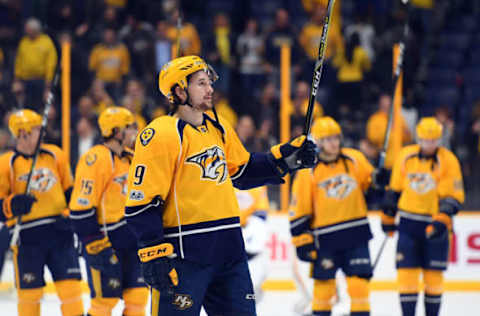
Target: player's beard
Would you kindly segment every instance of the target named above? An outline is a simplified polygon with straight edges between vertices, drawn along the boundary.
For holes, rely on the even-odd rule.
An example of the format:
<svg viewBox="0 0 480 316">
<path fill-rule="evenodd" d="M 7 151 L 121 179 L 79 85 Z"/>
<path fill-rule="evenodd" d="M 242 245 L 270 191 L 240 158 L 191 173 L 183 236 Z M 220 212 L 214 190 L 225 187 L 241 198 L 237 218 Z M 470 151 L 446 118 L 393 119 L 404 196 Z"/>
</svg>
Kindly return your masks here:
<svg viewBox="0 0 480 316">
<path fill-rule="evenodd" d="M 211 110 L 213 106 L 211 100 L 210 102 L 204 101 L 197 106 L 195 107 L 200 111 L 205 112 Z"/>
</svg>

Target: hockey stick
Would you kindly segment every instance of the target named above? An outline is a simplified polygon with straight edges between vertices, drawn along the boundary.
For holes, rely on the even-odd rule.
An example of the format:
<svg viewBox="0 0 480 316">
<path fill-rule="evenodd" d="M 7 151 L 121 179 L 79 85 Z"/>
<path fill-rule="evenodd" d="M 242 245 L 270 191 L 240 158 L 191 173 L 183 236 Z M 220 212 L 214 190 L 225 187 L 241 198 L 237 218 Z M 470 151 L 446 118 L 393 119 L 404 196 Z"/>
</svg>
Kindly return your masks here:
<svg viewBox="0 0 480 316">
<path fill-rule="evenodd" d="M 388 238 L 389 238 L 388 235 L 386 235 L 383 240 L 381 246 L 373 263 L 372 268 L 372 272 L 374 271 L 380 260 L 382 254 L 386 245 Z"/>
<path fill-rule="evenodd" d="M 319 49 L 318 57 L 315 64 L 314 72 L 312 80 L 312 85 L 310 91 L 309 100 L 305 122 L 303 133 L 305 135 L 309 135 L 311 127 L 313 118 L 313 113 L 316 96 L 322 73 L 325 53 L 327 46 L 327 42 L 328 30 L 335 0 L 328 0 L 327 11 L 324 21 L 321 39 Z"/>
<path fill-rule="evenodd" d="M 182 26 L 182 19 L 179 12 L 178 20 L 177 18 L 177 24 L 176 29 L 177 27 L 176 46 L 176 54 L 175 58 L 181 57 L 180 56 L 180 34 Z"/>
<path fill-rule="evenodd" d="M 48 120 L 48 116 L 52 105 L 54 100 L 54 96 L 53 91 L 55 91 L 58 85 L 60 77 L 61 68 L 58 63 L 56 69 L 53 81 L 52 80 L 52 85 L 48 93 L 47 99 L 43 113 L 41 127 L 38 139 L 36 143 L 31 167 L 27 178 L 27 182 L 25 194 L 29 194 L 31 190 L 31 183 L 32 177 L 37 161 L 38 156 L 40 149 L 42 139 L 45 133 Z M 13 230 L 13 233 L 10 244 L 11 248 L 17 244 L 21 227 L 22 216 L 18 216 L 16 223 Z"/>
<path fill-rule="evenodd" d="M 405 47 L 405 43 L 407 39 L 409 32 L 409 15 L 407 11 L 407 18 L 404 25 L 403 35 L 401 40 L 399 44 L 399 52 L 398 57 L 396 61 L 394 72 L 392 89 L 391 93 L 392 99 L 392 103 L 389 109 L 388 118 L 387 128 L 385 134 L 382 150 L 379 155 L 378 168 L 383 168 L 385 163 L 386 158 L 386 154 L 388 147 L 392 128 L 393 122 L 393 118 L 394 110 L 393 101 L 396 88 L 401 74 L 403 69 L 403 64 Z M 402 3 L 408 6 L 408 0 L 402 0 Z"/>
</svg>

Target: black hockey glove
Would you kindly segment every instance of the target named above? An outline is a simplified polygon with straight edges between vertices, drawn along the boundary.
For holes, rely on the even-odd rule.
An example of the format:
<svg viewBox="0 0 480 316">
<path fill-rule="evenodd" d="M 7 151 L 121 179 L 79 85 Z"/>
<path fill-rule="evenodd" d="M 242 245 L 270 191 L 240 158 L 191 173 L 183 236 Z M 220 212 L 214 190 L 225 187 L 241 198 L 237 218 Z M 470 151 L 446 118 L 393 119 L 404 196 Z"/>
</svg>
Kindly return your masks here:
<svg viewBox="0 0 480 316">
<path fill-rule="evenodd" d="M 19 216 L 29 214 L 31 211 L 32 205 L 38 200 L 34 196 L 26 194 L 18 194 L 14 195 L 11 195 L 4 199 L 2 206 L 3 211 L 6 218 L 8 219 Z"/>
<path fill-rule="evenodd" d="M 384 168 L 378 168 L 377 170 L 376 168 L 372 174 L 372 186 L 375 188 L 379 189 L 383 189 L 389 184 L 390 178 L 390 171 Z"/>
<path fill-rule="evenodd" d="M 89 241 L 85 243 L 85 248 L 87 256 L 87 260 L 90 266 L 95 269 L 101 271 L 102 273 L 115 275 L 120 274 L 121 268 L 117 257 L 114 251 L 110 242 L 106 236 L 99 236 L 99 238 Z"/>
<path fill-rule="evenodd" d="M 317 159 L 317 147 L 315 143 L 304 135 L 301 135 L 288 143 L 280 144 L 273 146 L 270 151 L 272 156 L 271 158 L 275 164 L 280 175 L 283 176 L 290 172 L 290 173 L 299 169 L 310 168 L 316 165 L 315 164 Z"/>
<path fill-rule="evenodd" d="M 302 261 L 309 262 L 314 262 L 317 257 L 316 249 L 314 243 L 314 236 L 310 233 L 304 233 L 297 236 L 292 237 L 292 242 L 296 248 L 297 257 Z"/>
<path fill-rule="evenodd" d="M 167 295 L 173 295 L 173 288 L 179 284 L 177 272 L 173 264 L 174 250 L 173 245 L 169 243 L 162 243 L 150 243 L 155 245 L 149 246 L 145 244 L 140 244 L 141 247 L 138 251 L 138 255 L 141 262 L 142 271 L 145 282 L 150 286 L 158 290 L 162 293 L 167 293 Z"/>
<path fill-rule="evenodd" d="M 426 237 L 430 240 L 443 240 L 448 237 L 448 233 L 452 227 L 452 221 L 451 216 L 445 213 L 441 212 L 434 216 L 433 217 L 433 222 L 427 226 L 425 231 Z"/>
<path fill-rule="evenodd" d="M 391 217 L 395 217 L 397 212 L 397 208 L 398 200 L 401 194 L 392 190 L 387 190 L 384 195 L 384 198 L 382 204 L 382 209 L 384 214 Z"/>
</svg>

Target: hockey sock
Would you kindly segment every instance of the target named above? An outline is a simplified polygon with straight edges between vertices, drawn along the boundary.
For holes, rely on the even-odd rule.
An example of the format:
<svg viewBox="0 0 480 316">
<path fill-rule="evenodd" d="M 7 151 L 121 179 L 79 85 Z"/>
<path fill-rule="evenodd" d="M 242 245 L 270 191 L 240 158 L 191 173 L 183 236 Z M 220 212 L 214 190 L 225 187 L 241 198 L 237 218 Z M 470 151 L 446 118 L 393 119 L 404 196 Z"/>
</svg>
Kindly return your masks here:
<svg viewBox="0 0 480 316">
<path fill-rule="evenodd" d="M 89 314 L 92 316 L 111 316 L 112 311 L 113 309 L 119 301 L 119 298 L 112 298 L 94 297 L 91 301 L 91 306 L 89 310 Z"/>
<path fill-rule="evenodd" d="M 419 286 L 419 282 L 420 274 L 421 270 L 417 268 L 400 268 L 397 272 L 399 288 L 401 308 L 402 308 L 402 316 L 415 316 L 415 311 L 418 298 Z"/>
<path fill-rule="evenodd" d="M 129 316 L 145 316 L 146 309 L 149 293 L 148 288 L 132 288 L 124 290 L 123 294 L 123 298 L 125 303 L 125 307 L 122 315 Z"/>
<path fill-rule="evenodd" d="M 442 271 L 434 270 L 424 270 L 425 293 L 425 297 L 424 299 L 426 316 L 438 316 L 440 308 L 442 295 L 443 291 L 443 275 Z"/>
<path fill-rule="evenodd" d="M 336 294 L 336 286 L 335 279 L 331 279 L 327 280 L 314 280 L 313 301 L 312 307 L 313 315 L 318 316 L 330 316 L 332 305 L 333 298 Z"/>
<path fill-rule="evenodd" d="M 83 315 L 84 311 L 82 299 L 82 295 L 81 284 L 80 280 L 69 279 L 71 280 L 64 280 L 55 282 L 56 290 L 61 302 L 61 310 L 63 316 L 74 316 Z"/>
<path fill-rule="evenodd" d="M 20 289 L 17 291 L 18 295 L 18 316 L 40 316 L 40 301 L 43 295 L 43 288 L 36 288 L 32 289 Z"/>
<path fill-rule="evenodd" d="M 368 280 L 364 278 L 354 277 L 347 277 L 348 292 L 350 296 L 351 300 L 351 316 L 369 316 L 370 307 L 369 300 L 369 284 Z"/>
</svg>

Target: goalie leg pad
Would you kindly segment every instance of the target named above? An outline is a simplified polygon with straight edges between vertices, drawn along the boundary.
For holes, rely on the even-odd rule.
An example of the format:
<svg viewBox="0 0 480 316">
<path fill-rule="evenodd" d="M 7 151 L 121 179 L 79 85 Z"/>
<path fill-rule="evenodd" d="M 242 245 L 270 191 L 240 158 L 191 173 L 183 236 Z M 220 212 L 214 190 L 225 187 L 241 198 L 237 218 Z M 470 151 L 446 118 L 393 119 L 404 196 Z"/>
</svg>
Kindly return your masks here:
<svg viewBox="0 0 480 316">
<path fill-rule="evenodd" d="M 145 286 L 141 288 L 130 288 L 123 291 L 123 297 L 125 304 L 123 315 L 128 316 L 145 316 L 146 308 L 147 303 L 149 294 L 148 290 Z"/>
<path fill-rule="evenodd" d="M 82 295 L 81 282 L 78 280 L 64 280 L 55 282 L 56 290 L 61 302 L 61 310 L 63 316 L 74 316 L 83 315 L 84 311 L 82 299 Z"/>
<path fill-rule="evenodd" d="M 336 284 L 335 279 L 330 279 L 328 280 L 314 280 L 313 300 L 312 309 L 315 315 L 330 315 L 331 310 L 332 308 L 332 304 L 334 300 L 336 293 Z"/>
<path fill-rule="evenodd" d="M 369 315 L 370 308 L 369 297 L 369 281 L 366 279 L 358 277 L 347 277 L 348 290 L 351 300 L 351 315 L 361 316 Z"/>
<path fill-rule="evenodd" d="M 40 316 L 40 301 L 43 295 L 43 288 L 36 288 L 32 289 L 20 289 L 17 291 L 18 297 L 18 316 Z"/>
</svg>

